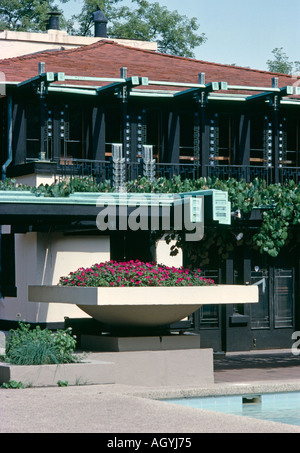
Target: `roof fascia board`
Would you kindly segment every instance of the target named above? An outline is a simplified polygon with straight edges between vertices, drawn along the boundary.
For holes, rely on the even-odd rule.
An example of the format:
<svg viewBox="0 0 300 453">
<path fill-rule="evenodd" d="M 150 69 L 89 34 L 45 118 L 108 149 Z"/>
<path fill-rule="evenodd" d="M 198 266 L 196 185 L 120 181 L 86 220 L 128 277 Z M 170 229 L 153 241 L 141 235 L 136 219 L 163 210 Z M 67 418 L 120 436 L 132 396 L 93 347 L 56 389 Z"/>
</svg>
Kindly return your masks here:
<svg viewBox="0 0 300 453">
<path fill-rule="evenodd" d="M 300 98 L 299 100 L 295 99 L 283 99 L 279 102 L 283 105 L 296 105 L 300 107 Z"/>
<path fill-rule="evenodd" d="M 47 83 L 50 83 L 55 81 L 56 77 L 58 77 L 58 73 L 54 74 L 53 72 L 46 72 L 26 80 L 19 83 L 18 84 L 18 88 L 23 87 L 29 86 L 34 84 L 37 82 L 41 82 L 43 81 Z"/>
<path fill-rule="evenodd" d="M 201 93 L 205 93 L 207 94 L 213 91 L 217 91 L 220 90 L 220 86 L 219 82 L 212 82 L 210 83 L 205 85 L 200 88 L 190 88 L 190 89 L 175 93 L 174 96 L 175 97 L 183 97 L 191 95 L 193 95 L 193 96 Z"/>
<path fill-rule="evenodd" d="M 168 86 L 192 88 L 205 88 L 206 85 L 202 84 L 198 84 L 179 82 L 161 81 L 156 81 L 150 80 L 149 79 L 148 84 L 151 85 Z"/>
<path fill-rule="evenodd" d="M 265 92 L 250 96 L 247 98 L 247 102 L 258 101 L 263 100 L 261 101 L 269 100 L 275 96 L 279 96 L 279 98 L 282 98 L 283 96 L 290 95 L 294 94 L 294 87 L 290 86 L 284 86 L 286 87 L 269 89 Z"/>
<path fill-rule="evenodd" d="M 130 92 L 130 97 L 141 97 L 164 98 L 174 98 L 174 94 L 176 93 L 169 91 L 171 92 L 163 91 L 156 90 L 150 91 L 134 90 Z"/>
<path fill-rule="evenodd" d="M 115 78 L 99 77 L 79 76 L 73 76 L 65 75 L 65 80 L 74 81 L 82 81 L 109 82 L 114 82 L 119 83 L 124 82 L 127 80 L 123 78 Z"/>
<path fill-rule="evenodd" d="M 122 88 L 127 87 L 127 88 L 130 92 L 131 90 L 134 86 L 140 86 L 142 82 L 142 78 L 135 76 L 133 76 L 125 79 L 121 79 L 121 81 L 119 82 L 112 83 L 108 85 L 99 87 L 96 90 L 97 94 L 103 93 L 108 94 L 111 92 L 115 93 L 119 93 Z"/>
<path fill-rule="evenodd" d="M 94 89 L 88 89 L 76 88 L 75 86 L 71 87 L 50 86 L 49 86 L 48 88 L 48 92 L 56 92 L 72 94 L 89 95 L 93 96 L 97 96 L 97 91 Z"/>
<path fill-rule="evenodd" d="M 262 87 L 251 86 L 239 85 L 229 85 L 227 86 L 228 90 L 237 90 L 242 91 L 240 90 L 247 91 L 256 91 L 256 92 L 260 91 L 265 92 L 279 92 L 280 88 Z"/>
</svg>

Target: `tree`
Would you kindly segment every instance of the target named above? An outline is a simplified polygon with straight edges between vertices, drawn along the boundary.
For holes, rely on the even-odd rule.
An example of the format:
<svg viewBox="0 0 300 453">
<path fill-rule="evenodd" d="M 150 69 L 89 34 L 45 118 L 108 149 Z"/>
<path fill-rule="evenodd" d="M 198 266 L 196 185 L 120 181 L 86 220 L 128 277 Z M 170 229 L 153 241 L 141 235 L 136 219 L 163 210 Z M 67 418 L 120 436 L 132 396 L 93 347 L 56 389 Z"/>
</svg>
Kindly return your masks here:
<svg viewBox="0 0 300 453">
<path fill-rule="evenodd" d="M 79 24 L 78 30 L 72 30 L 77 34 L 86 35 L 90 35 L 93 24 L 92 15 L 98 7 L 104 12 L 108 20 L 108 37 L 115 38 L 133 39 L 151 41 L 157 41 L 159 51 L 166 53 L 187 57 L 194 57 L 193 49 L 205 42 L 206 38 L 204 34 L 196 34 L 199 27 L 198 20 L 194 17 L 190 19 L 184 15 L 180 15 L 177 10 L 171 12 L 165 7 L 156 2 L 152 3 L 146 0 L 131 0 L 132 4 L 135 4 L 133 8 L 123 5 L 121 0 L 85 0 L 81 13 L 73 16 L 73 20 Z"/>
<path fill-rule="evenodd" d="M 275 58 L 274 60 L 268 60 L 267 63 L 269 71 L 274 72 L 287 74 L 291 74 L 292 73 L 300 70 L 300 61 L 296 61 L 292 62 L 289 59 L 289 58 L 283 50 L 282 46 L 281 48 L 274 48 L 272 52 Z"/>
<path fill-rule="evenodd" d="M 83 36 L 90 36 L 93 25 L 93 14 L 99 7 L 105 14 L 108 20 L 108 37 L 152 41 L 157 41 L 159 51 L 166 53 L 187 57 L 194 57 L 193 49 L 205 42 L 206 38 L 204 34 L 198 34 L 199 25 L 195 17 L 190 19 L 184 15 L 180 15 L 177 10 L 169 11 L 166 7 L 160 6 L 158 2 L 153 3 L 146 0 L 131 0 L 132 7 L 125 6 L 123 0 L 85 0 L 80 13 L 73 15 L 71 20 L 66 21 L 62 14 L 59 25 L 70 33 Z M 57 3 L 66 3 L 70 0 L 21 0 L 0 0 L 0 28 L 21 31 L 44 31 L 49 18 L 48 13 L 52 11 L 62 12 Z"/>
<path fill-rule="evenodd" d="M 46 24 L 49 18 L 48 13 L 51 11 L 61 11 L 55 3 L 55 0 L 1 0 L 0 5 L 0 26 L 2 29 L 6 29 L 18 31 L 42 31 L 46 29 Z M 63 26 L 67 26 L 67 22 L 62 15 L 61 19 L 61 23 Z M 68 2 L 70 0 L 58 0 L 62 3 Z"/>
</svg>

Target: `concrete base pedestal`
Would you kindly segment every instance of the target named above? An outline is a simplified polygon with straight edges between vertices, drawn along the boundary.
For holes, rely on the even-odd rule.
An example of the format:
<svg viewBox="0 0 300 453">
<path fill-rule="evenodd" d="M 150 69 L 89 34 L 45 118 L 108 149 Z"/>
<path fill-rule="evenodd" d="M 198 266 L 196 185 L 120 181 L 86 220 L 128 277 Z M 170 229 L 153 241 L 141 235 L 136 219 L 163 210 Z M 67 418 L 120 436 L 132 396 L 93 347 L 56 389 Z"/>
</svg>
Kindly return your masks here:
<svg viewBox="0 0 300 453">
<path fill-rule="evenodd" d="M 214 384 L 213 365 L 213 349 L 183 349 L 182 350 L 150 351 L 105 352 L 96 354 L 98 360 L 112 362 L 115 366 L 115 380 L 116 384 L 157 387 L 166 386 L 190 386 L 209 385 Z"/>
<path fill-rule="evenodd" d="M 192 349 L 200 349 L 200 335 L 188 334 L 179 335 L 179 334 L 156 336 L 117 336 L 107 335 L 81 335 L 81 348 L 101 352 L 113 352 L 136 351 L 148 351 Z"/>
<path fill-rule="evenodd" d="M 213 349 L 200 349 L 200 335 L 188 334 L 169 334 L 171 335 L 155 336 L 126 337 L 106 335 L 81 335 L 81 347 L 96 351 L 95 355 L 99 361 L 105 361 L 113 363 L 115 367 L 115 379 L 117 384 L 144 386 L 188 386 L 209 385 L 214 383 L 213 366 Z"/>
</svg>

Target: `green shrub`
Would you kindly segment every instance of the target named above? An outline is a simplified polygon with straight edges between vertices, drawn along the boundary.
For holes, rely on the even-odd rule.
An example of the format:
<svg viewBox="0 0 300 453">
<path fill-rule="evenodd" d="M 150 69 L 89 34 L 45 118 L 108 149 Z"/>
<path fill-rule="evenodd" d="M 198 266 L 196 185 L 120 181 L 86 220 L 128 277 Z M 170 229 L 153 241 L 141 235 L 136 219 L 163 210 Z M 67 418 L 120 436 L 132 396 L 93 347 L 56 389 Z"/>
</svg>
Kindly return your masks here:
<svg viewBox="0 0 300 453">
<path fill-rule="evenodd" d="M 66 387 L 70 384 L 68 383 L 70 382 L 66 381 L 59 380 L 58 382 L 57 380 L 57 385 L 60 387 Z"/>
<path fill-rule="evenodd" d="M 18 330 L 10 330 L 7 340 L 6 347 L 6 359 L 10 364 L 25 365 L 33 365 L 52 364 L 69 363 L 75 361 L 73 354 L 76 346 L 76 340 L 71 334 L 71 328 L 64 330 L 60 330 L 53 332 L 47 329 L 42 329 L 38 326 L 34 329 L 30 330 L 30 325 L 20 322 Z"/>
<path fill-rule="evenodd" d="M 25 388 L 24 384 L 22 382 L 18 382 L 13 380 L 11 380 L 6 383 L 4 383 L 0 386 L 1 388 L 10 389 L 16 389 Z"/>
</svg>

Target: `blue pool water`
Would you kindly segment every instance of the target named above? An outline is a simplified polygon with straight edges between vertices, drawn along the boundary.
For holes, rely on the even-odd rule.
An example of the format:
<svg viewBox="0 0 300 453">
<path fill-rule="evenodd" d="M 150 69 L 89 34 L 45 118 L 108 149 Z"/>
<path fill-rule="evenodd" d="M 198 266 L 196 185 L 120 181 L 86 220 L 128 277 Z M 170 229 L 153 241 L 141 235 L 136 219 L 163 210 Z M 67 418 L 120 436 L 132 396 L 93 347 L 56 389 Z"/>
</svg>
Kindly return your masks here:
<svg viewBox="0 0 300 453">
<path fill-rule="evenodd" d="M 179 399 L 167 399 L 163 401 L 178 404 L 194 408 L 205 409 L 225 413 L 243 416 L 289 424 L 300 426 L 300 392 L 290 392 L 286 393 L 280 393 L 249 395 L 220 396 L 212 397 L 183 398 Z"/>
</svg>

